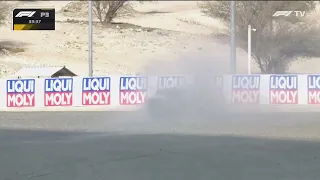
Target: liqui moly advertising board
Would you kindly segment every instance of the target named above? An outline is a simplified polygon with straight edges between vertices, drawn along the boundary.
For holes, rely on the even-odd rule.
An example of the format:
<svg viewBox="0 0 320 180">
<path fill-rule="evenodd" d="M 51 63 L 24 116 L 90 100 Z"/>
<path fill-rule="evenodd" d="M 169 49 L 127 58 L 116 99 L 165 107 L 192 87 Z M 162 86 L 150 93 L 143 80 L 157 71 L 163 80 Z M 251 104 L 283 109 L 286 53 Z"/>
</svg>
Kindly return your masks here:
<svg viewBox="0 0 320 180">
<path fill-rule="evenodd" d="M 320 75 L 309 75 L 307 76 L 308 90 L 308 104 L 320 104 Z"/>
<path fill-rule="evenodd" d="M 269 103 L 272 104 L 298 104 L 298 76 L 296 75 L 271 75 L 269 85 L 270 83 L 269 94 Z"/>
<path fill-rule="evenodd" d="M 232 77 L 232 103 L 237 104 L 258 104 L 260 100 L 260 75 L 236 75 Z"/>
<path fill-rule="evenodd" d="M 35 105 L 35 80 L 33 79 L 18 79 L 16 80 L 7 80 L 6 83 L 6 98 L 7 98 L 6 102 L 7 107 L 34 107 Z"/>
<path fill-rule="evenodd" d="M 96 77 L 92 78 L 83 78 L 82 81 L 82 105 L 110 105 L 110 91 L 111 81 L 110 77 Z"/>
<path fill-rule="evenodd" d="M 120 105 L 134 105 L 143 104 L 145 101 L 147 96 L 148 84 L 148 78 L 146 77 L 120 77 L 120 83 L 119 101 Z"/>
<path fill-rule="evenodd" d="M 47 106 L 72 106 L 73 104 L 73 79 L 71 78 L 47 78 L 49 79 L 45 79 L 44 96 L 44 105 Z"/>
<path fill-rule="evenodd" d="M 185 84 L 186 82 L 186 77 L 184 76 L 164 76 L 162 77 L 158 77 L 157 84 L 157 88 L 158 90 L 172 88 L 179 87 Z"/>
</svg>

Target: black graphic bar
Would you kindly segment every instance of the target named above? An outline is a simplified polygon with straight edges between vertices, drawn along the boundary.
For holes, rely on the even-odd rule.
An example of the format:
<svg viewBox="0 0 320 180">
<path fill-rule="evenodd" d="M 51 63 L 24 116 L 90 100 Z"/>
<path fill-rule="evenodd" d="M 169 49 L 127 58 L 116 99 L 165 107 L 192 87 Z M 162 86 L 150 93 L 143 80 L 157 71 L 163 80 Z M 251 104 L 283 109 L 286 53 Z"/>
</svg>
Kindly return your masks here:
<svg viewBox="0 0 320 180">
<path fill-rule="evenodd" d="M 52 9 L 14 9 L 13 12 L 13 30 L 55 30 L 55 9 L 50 8 Z"/>
</svg>

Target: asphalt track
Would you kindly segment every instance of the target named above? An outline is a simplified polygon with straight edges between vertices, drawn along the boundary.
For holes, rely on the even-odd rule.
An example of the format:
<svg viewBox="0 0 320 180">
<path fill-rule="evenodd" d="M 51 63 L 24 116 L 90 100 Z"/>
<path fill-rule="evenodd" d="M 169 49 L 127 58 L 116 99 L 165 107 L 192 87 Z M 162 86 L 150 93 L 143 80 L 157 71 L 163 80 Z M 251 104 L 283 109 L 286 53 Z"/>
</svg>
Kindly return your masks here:
<svg viewBox="0 0 320 180">
<path fill-rule="evenodd" d="M 0 130 L 0 180 L 7 180 L 135 180 L 250 180 L 318 180 L 320 176 L 320 141 L 290 140 L 271 138 L 239 137 L 235 135 L 226 135 L 179 133 L 164 132 L 164 126 L 155 134 L 142 132 L 148 127 L 130 129 L 129 120 L 133 121 L 133 114 L 107 112 L 103 113 L 85 112 L 69 112 L 61 113 L 40 112 L 38 113 L 1 113 L 0 121 L 3 125 L 5 121 L 17 123 L 37 123 L 43 121 L 54 126 L 53 122 L 62 123 L 61 118 L 68 121 L 67 125 L 72 126 L 71 120 L 83 123 L 85 118 L 99 126 L 107 126 L 107 122 L 113 123 L 112 127 L 129 125 L 124 129 L 116 131 L 115 129 L 108 131 L 106 127 L 103 132 L 91 132 L 69 131 L 55 131 L 19 130 L 15 128 Z M 269 114 L 243 117 L 243 119 L 251 118 L 251 120 L 292 119 L 296 121 L 319 118 L 319 114 L 291 114 Z M 135 121 L 139 124 L 147 124 L 149 128 L 153 122 L 155 128 L 160 122 Z M 171 126 L 175 124 L 169 122 L 161 122 Z M 319 128 L 319 124 L 314 124 L 315 128 Z"/>
</svg>

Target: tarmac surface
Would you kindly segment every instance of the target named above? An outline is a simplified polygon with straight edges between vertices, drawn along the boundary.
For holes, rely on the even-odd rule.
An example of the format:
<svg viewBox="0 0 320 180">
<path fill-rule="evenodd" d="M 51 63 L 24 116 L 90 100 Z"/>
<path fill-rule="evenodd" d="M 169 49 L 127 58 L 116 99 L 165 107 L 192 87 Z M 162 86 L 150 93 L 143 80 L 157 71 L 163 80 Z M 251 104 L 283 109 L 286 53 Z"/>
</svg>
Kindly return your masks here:
<svg viewBox="0 0 320 180">
<path fill-rule="evenodd" d="M 318 180 L 320 176 L 320 141 L 318 141 L 319 121 L 320 113 L 310 113 L 252 114 L 240 117 L 236 120 L 228 120 L 216 122 L 200 121 L 161 121 L 143 120 L 131 113 L 120 112 L 44 112 L 30 113 L 25 112 L 21 113 L 1 113 L 0 120 L 2 130 L 0 130 L 0 180 L 7 180 L 147 180 L 290 180 Z M 308 135 L 313 134 L 312 139 Z"/>
</svg>

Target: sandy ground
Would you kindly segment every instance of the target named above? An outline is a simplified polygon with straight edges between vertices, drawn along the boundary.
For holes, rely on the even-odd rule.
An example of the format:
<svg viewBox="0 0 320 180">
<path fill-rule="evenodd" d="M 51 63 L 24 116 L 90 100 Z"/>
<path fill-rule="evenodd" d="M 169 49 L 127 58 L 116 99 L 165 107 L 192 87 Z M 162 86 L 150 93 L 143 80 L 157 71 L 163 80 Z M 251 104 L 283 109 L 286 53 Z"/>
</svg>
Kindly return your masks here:
<svg viewBox="0 0 320 180">
<path fill-rule="evenodd" d="M 196 1 L 188 2 L 183 2 L 146 2 L 142 4 L 131 2 L 134 11 L 119 17 L 114 21 L 138 25 L 134 27 L 103 28 L 96 22 L 93 29 L 94 65 L 94 75 L 117 74 L 134 74 L 142 71 L 143 67 L 156 61 L 170 61 L 190 55 L 206 56 L 216 60 L 225 67 L 223 71 L 228 72 L 229 62 L 229 54 L 228 39 L 217 39 L 212 35 L 227 31 L 226 27 L 219 21 L 206 17 L 201 14 Z M 56 7 L 56 31 L 39 32 L 17 31 L 15 32 L 11 30 L 10 19 L 6 25 L 0 27 L 1 40 L 3 44 L 8 45 L 10 41 L 12 46 L 17 47 L 25 50 L 21 52 L 7 56 L 2 56 L 0 60 L 4 70 L 3 74 L 10 74 L 21 67 L 29 65 L 65 65 L 75 72 L 79 75 L 88 75 L 88 30 L 86 2 L 79 3 L 75 1 L 71 6 L 69 1 L 49 1 L 21 2 L 9 1 L 11 7 Z M 243 50 L 238 49 L 237 56 L 239 72 L 246 72 L 246 54 Z M 68 8 L 68 13 L 62 10 Z M 77 7 L 73 4 L 78 3 Z"/>
<path fill-rule="evenodd" d="M 134 74 L 143 72 L 145 67 L 153 64 L 152 74 L 155 70 L 164 69 L 168 72 L 168 68 L 159 68 L 159 62 L 167 62 L 171 64 L 172 60 L 193 57 L 206 58 L 215 61 L 219 66 L 220 73 L 224 73 L 228 72 L 229 66 L 229 55 L 230 49 L 228 45 L 228 39 L 218 39 L 213 36 L 218 33 L 227 32 L 227 28 L 220 22 L 202 15 L 197 5 L 198 1 L 174 1 L 160 2 L 131 3 L 132 9 L 114 20 L 118 22 L 129 23 L 137 26 L 106 28 L 99 25 L 98 20 L 94 18 L 93 40 L 94 58 L 94 75 L 119 74 Z M 65 65 L 79 75 L 87 76 L 88 72 L 88 39 L 87 6 L 86 2 L 56 1 L 46 1 L 24 2 L 10 1 L 11 8 L 24 7 L 55 7 L 56 11 L 56 31 L 39 31 L 35 32 L 27 31 L 11 31 L 10 19 L 6 25 L 0 27 L 0 40 L 2 44 L 24 49 L 26 51 L 15 54 L 1 56 L 0 61 L 1 72 L 3 75 L 10 74 L 21 67 L 29 65 Z M 292 65 L 291 71 L 301 73 L 305 72 L 314 73 L 318 72 L 317 59 L 313 59 Z M 238 72 L 245 73 L 247 65 L 247 56 L 245 51 L 237 48 Z M 253 72 L 258 72 L 257 66 L 254 66 Z M 176 66 L 171 65 L 174 71 Z"/>
<path fill-rule="evenodd" d="M 257 113 L 230 113 L 226 116 L 219 118 L 214 118 L 208 119 L 204 118 L 200 115 L 196 118 L 162 119 L 164 118 L 152 119 L 141 112 L 117 112 L 113 111 L 105 112 L 94 112 L 84 111 L 80 112 L 70 111 L 65 112 L 1 112 L 0 121 L 0 129 L 14 129 L 58 131 L 95 132 L 114 132 L 122 134 L 176 134 L 213 135 L 239 136 L 250 137 L 259 137 L 275 139 L 320 140 L 320 132 L 319 134 L 320 120 L 318 122 L 319 112 L 277 112 L 267 113 L 263 112 Z"/>
<path fill-rule="evenodd" d="M 119 26 L 112 28 L 103 27 L 99 25 L 97 18 L 94 18 L 93 37 L 94 75 L 117 74 L 134 74 L 143 72 L 145 66 L 161 61 L 171 62 L 176 59 L 182 59 L 190 55 L 214 59 L 221 67 L 221 72 L 228 72 L 229 66 L 229 58 L 230 51 L 227 38 L 217 39 L 213 35 L 228 32 L 228 28 L 223 24 L 217 20 L 202 15 L 197 5 L 200 1 L 194 1 L 186 2 L 178 1 L 160 2 L 146 2 L 142 3 L 134 2 L 130 2 L 131 9 L 126 8 L 126 13 L 121 13 L 115 22 L 130 23 L 130 26 Z M 2 45 L 17 48 L 17 53 L 8 55 L 2 55 L 0 59 L 1 72 L 2 76 L 9 75 L 13 73 L 18 69 L 24 66 L 37 65 L 65 65 L 79 75 L 88 75 L 88 39 L 87 2 L 65 1 L 35 1 L 31 2 L 11 1 L 7 3 L 13 8 L 22 7 L 55 7 L 56 11 L 56 31 L 11 31 L 11 19 L 9 18 L 7 24 L 0 27 L 0 41 Z M 315 73 L 319 71 L 315 65 L 319 59 L 312 59 L 293 64 L 289 72 L 306 73 Z M 237 49 L 238 73 L 245 73 L 247 66 L 247 56 L 245 51 Z M 255 63 L 253 66 L 253 72 L 259 72 Z"/>
<path fill-rule="evenodd" d="M 117 22 L 130 23 L 132 26 L 119 26 L 115 28 L 105 28 L 100 26 L 97 19 L 94 17 L 93 37 L 94 75 L 117 74 L 134 74 L 143 72 L 145 67 L 160 61 L 164 61 L 169 62 L 176 59 L 181 59 L 190 55 L 204 57 L 214 59 L 221 66 L 220 70 L 225 73 L 229 70 L 229 52 L 228 39 L 218 39 L 213 36 L 219 33 L 227 33 L 227 27 L 217 20 L 202 15 L 197 5 L 197 1 L 186 2 L 178 1 L 171 1 L 169 2 L 147 2 L 143 3 L 131 2 L 132 10 L 131 8 L 114 20 Z M 84 76 L 88 74 L 88 37 L 87 6 L 86 2 L 56 1 L 44 1 L 24 2 L 10 1 L 9 3 L 12 8 L 23 7 L 55 7 L 56 11 L 56 31 L 36 31 L 32 32 L 24 31 L 11 31 L 11 21 L 9 18 L 7 24 L 0 27 L 0 40 L 3 45 L 17 48 L 23 52 L 1 56 L 0 60 L 1 72 L 2 76 L 10 75 L 20 68 L 25 66 L 36 65 L 65 65 L 79 75 Z M 313 59 L 293 64 L 290 70 L 291 72 L 306 73 L 313 73 L 318 72 L 318 68 L 314 65 L 319 59 Z M 245 73 L 247 65 L 246 61 L 247 57 L 245 51 L 238 49 L 237 54 L 238 67 L 237 68 L 239 73 Z M 259 72 L 256 65 L 253 65 L 253 72 Z"/>
</svg>

